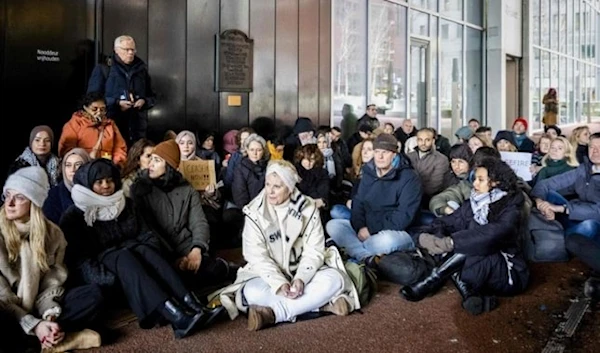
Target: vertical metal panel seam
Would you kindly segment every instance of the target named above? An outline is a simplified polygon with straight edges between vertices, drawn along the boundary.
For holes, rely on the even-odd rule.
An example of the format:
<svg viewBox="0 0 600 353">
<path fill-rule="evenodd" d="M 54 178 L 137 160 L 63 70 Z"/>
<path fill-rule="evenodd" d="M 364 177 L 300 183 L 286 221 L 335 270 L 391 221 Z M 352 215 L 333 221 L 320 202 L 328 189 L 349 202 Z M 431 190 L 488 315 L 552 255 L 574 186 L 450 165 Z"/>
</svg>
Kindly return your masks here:
<svg viewBox="0 0 600 353">
<path fill-rule="evenodd" d="M 276 79 L 277 71 L 277 54 L 276 56 L 277 50 L 277 19 L 278 15 L 277 10 L 277 1 L 273 0 L 274 2 L 274 33 L 273 37 L 274 42 L 273 47 L 273 58 L 274 56 L 273 65 L 273 75 L 274 73 L 273 82 L 273 87 L 274 93 L 273 97 L 274 103 L 273 108 L 275 123 L 277 120 L 277 77 Z"/>
</svg>

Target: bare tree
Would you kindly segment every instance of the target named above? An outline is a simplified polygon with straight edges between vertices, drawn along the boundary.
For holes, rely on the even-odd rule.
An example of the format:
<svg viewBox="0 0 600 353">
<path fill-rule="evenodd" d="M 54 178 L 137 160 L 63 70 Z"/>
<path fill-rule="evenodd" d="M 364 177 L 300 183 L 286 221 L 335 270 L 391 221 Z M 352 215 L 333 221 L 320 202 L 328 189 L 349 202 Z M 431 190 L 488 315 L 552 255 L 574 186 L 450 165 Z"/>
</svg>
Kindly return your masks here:
<svg viewBox="0 0 600 353">
<path fill-rule="evenodd" d="M 339 32 L 339 45 L 336 51 L 337 72 L 335 86 L 337 95 L 341 94 L 342 87 L 344 87 L 344 95 L 349 95 L 349 79 L 350 73 L 349 71 L 351 67 L 350 63 L 352 56 L 357 50 L 358 39 L 356 31 L 356 24 L 358 20 L 357 16 L 359 13 L 356 1 L 346 0 L 336 2 L 339 11 L 336 15 Z"/>
</svg>

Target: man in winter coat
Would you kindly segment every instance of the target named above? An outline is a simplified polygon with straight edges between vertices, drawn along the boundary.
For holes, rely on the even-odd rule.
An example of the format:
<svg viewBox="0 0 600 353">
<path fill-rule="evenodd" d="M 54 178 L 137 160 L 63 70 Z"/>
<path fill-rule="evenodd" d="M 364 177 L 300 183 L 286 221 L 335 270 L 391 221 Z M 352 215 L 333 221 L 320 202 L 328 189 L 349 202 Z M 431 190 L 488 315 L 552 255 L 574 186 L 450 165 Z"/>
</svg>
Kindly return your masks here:
<svg viewBox="0 0 600 353">
<path fill-rule="evenodd" d="M 91 75 L 87 92 L 104 92 L 107 105 L 107 116 L 115 121 L 120 131 L 127 142 L 128 146 L 142 137 L 146 137 L 147 125 L 147 116 L 145 111 L 153 107 L 155 103 L 155 95 L 151 87 L 151 82 L 147 66 L 136 54 L 136 47 L 134 39 L 130 36 L 123 35 L 116 38 L 114 44 L 114 52 L 110 65 L 102 63 L 96 66 Z"/>
<path fill-rule="evenodd" d="M 435 149 L 435 131 L 430 128 L 422 128 L 417 134 L 417 139 L 418 147 L 413 151 L 408 153 L 407 157 L 418 174 L 423 185 L 424 194 L 426 197 L 425 209 L 428 206 L 429 199 L 440 192 L 444 189 L 444 175 L 448 173 L 449 165 L 448 158 Z"/>
<path fill-rule="evenodd" d="M 351 220 L 339 219 L 334 219 L 328 222 L 326 226 L 327 232 L 339 247 L 345 248 L 348 255 L 356 259 L 369 262 L 377 256 L 391 253 L 395 251 L 414 248 L 414 244 L 410 236 L 405 230 L 416 219 L 421 201 L 421 184 L 417 174 L 397 151 L 397 139 L 391 134 L 380 134 L 374 142 L 374 158 L 363 167 L 363 175 L 356 195 L 353 199 Z"/>
</svg>

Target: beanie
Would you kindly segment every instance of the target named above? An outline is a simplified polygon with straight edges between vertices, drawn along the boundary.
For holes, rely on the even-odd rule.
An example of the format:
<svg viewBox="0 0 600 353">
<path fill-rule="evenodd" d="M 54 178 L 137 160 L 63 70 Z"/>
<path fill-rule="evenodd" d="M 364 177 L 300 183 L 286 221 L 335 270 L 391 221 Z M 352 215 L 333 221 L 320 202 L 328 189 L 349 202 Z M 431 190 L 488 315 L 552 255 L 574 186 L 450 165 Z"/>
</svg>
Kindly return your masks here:
<svg viewBox="0 0 600 353">
<path fill-rule="evenodd" d="M 513 128 L 514 130 L 514 125 L 519 122 L 523 124 L 525 128 L 525 130 L 528 130 L 528 122 L 525 118 L 521 117 L 518 117 L 513 124 Z"/>
<path fill-rule="evenodd" d="M 166 163 L 172 167 L 177 170 L 179 168 L 180 160 L 180 151 L 178 146 L 174 139 L 169 139 L 171 140 L 164 141 L 160 143 L 154 148 L 153 153 L 157 155 L 166 161 Z"/>
<path fill-rule="evenodd" d="M 30 166 L 19 169 L 9 176 L 3 188 L 3 193 L 10 189 L 19 192 L 29 199 L 32 203 L 39 207 L 42 207 L 48 195 L 49 187 L 48 177 L 44 169 L 38 166 Z"/>
<path fill-rule="evenodd" d="M 374 142 L 373 143 L 373 149 L 381 149 L 391 151 L 397 153 L 398 151 L 398 141 L 393 135 L 385 133 L 381 133 L 383 134 L 378 135 Z"/>
<path fill-rule="evenodd" d="M 51 145 L 54 145 L 54 134 L 52 130 L 49 126 L 45 125 L 40 125 L 33 128 L 30 133 L 29 142 L 30 147 L 32 143 L 39 132 L 47 132 L 49 136 L 51 141 Z"/>
<path fill-rule="evenodd" d="M 455 135 L 456 137 L 465 141 L 469 140 L 473 135 L 473 133 L 472 129 L 468 126 L 463 126 L 456 131 Z"/>
<path fill-rule="evenodd" d="M 238 150 L 239 146 L 237 146 L 237 142 L 236 142 L 238 131 L 238 130 L 233 129 L 235 130 L 230 130 L 225 133 L 223 137 L 223 149 L 228 153 L 232 154 L 236 151 Z"/>
</svg>

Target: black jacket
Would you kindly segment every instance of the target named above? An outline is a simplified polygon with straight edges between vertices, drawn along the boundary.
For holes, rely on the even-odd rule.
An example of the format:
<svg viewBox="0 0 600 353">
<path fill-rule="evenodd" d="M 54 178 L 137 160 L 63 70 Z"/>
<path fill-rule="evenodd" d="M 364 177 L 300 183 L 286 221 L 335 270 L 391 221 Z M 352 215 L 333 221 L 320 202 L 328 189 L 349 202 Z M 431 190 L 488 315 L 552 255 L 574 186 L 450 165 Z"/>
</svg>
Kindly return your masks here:
<svg viewBox="0 0 600 353">
<path fill-rule="evenodd" d="M 244 157 L 234 171 L 234 176 L 232 186 L 232 195 L 234 203 L 241 209 L 257 196 L 262 190 L 264 188 L 266 167 L 267 162 L 262 160 L 255 164 L 248 157 Z"/>
</svg>

